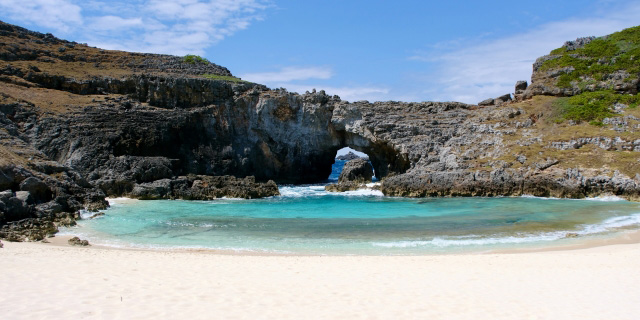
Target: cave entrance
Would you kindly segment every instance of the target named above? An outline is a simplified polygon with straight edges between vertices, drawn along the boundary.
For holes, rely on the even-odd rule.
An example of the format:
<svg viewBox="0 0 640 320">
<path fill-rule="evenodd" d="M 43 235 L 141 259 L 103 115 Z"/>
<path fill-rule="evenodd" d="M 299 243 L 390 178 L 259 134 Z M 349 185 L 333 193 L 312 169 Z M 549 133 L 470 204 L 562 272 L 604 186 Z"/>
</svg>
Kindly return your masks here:
<svg viewBox="0 0 640 320">
<path fill-rule="evenodd" d="M 349 147 L 345 147 L 338 150 L 335 157 L 331 173 L 327 180 L 331 183 L 336 183 L 339 177 L 346 162 L 359 158 L 367 159 L 371 165 L 371 162 L 368 154 L 356 150 Z M 378 181 L 374 169 L 373 171 L 373 182 Z"/>
</svg>

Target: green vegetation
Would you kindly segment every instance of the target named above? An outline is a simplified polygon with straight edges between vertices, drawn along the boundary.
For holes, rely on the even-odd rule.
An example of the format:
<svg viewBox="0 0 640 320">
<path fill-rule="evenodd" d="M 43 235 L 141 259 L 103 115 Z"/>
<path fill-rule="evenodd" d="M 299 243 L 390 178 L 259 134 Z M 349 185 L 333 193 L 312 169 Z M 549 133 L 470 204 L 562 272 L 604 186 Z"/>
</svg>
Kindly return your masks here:
<svg viewBox="0 0 640 320">
<path fill-rule="evenodd" d="M 212 74 L 203 74 L 202 77 L 209 79 L 216 80 L 220 80 L 238 83 L 251 83 L 248 81 L 242 80 L 242 79 L 230 76 L 224 76 Z"/>
<path fill-rule="evenodd" d="M 210 64 L 210 61 L 197 55 L 187 55 L 183 57 L 183 61 L 190 64 Z"/>
<path fill-rule="evenodd" d="M 640 94 L 632 95 L 622 94 L 618 94 L 610 90 L 604 90 L 606 91 L 587 92 L 574 96 L 555 100 L 553 104 L 556 109 L 559 116 L 555 121 L 560 122 L 564 120 L 587 121 L 592 125 L 601 126 L 603 125 L 601 121 L 605 118 L 613 116 L 612 106 L 618 103 L 625 104 L 632 108 L 637 107 L 640 103 Z"/>
<path fill-rule="evenodd" d="M 565 47 L 559 48 L 551 51 L 551 55 L 560 55 L 559 58 L 549 60 L 543 63 L 540 68 L 541 71 L 572 66 L 575 70 L 566 74 L 561 75 L 558 79 L 557 86 L 565 88 L 571 87 L 571 81 L 578 81 L 579 85 L 590 79 L 601 81 L 604 75 L 611 74 L 619 70 L 625 70 L 630 74 L 630 78 L 637 78 L 640 71 L 640 26 L 629 28 L 605 37 L 595 39 L 583 47 L 572 51 L 567 51 Z"/>
</svg>

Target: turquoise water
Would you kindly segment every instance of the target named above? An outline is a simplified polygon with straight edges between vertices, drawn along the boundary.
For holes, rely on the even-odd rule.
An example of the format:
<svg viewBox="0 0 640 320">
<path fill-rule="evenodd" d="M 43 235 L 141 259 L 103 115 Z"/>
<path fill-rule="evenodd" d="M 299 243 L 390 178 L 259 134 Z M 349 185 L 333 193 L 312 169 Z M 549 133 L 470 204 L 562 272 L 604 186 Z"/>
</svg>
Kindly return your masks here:
<svg viewBox="0 0 640 320">
<path fill-rule="evenodd" d="M 618 231 L 640 228 L 640 204 L 624 201 L 542 199 L 538 198 L 434 198 L 412 199 L 384 197 L 380 192 L 367 190 L 336 194 L 325 192 L 322 185 L 307 186 L 280 186 L 282 196 L 256 200 L 223 199 L 212 201 L 142 201 L 123 199 L 112 200 L 112 206 L 102 218 L 81 221 L 78 228 L 66 229 L 65 233 L 78 234 L 96 244 L 131 247 L 166 248 L 204 248 L 237 251 L 312 254 L 415 254 L 461 252 L 570 243 L 577 239 L 566 239 L 567 232 L 580 234 L 578 240 L 586 237 L 609 236 Z"/>
</svg>

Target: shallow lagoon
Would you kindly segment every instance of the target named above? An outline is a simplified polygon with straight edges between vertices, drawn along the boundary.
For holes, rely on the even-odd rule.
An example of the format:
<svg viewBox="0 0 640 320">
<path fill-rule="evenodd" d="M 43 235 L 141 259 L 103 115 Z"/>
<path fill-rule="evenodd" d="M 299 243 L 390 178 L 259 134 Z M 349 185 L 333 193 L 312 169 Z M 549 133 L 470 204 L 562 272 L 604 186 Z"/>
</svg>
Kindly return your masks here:
<svg viewBox="0 0 640 320">
<path fill-rule="evenodd" d="M 380 191 L 365 190 L 341 193 L 324 192 L 324 184 L 300 186 L 280 186 L 281 196 L 255 200 L 225 199 L 210 201 L 142 201 L 126 199 L 111 199 L 111 208 L 105 211 L 105 215 L 96 219 L 79 221 L 79 227 L 63 230 L 62 233 L 78 234 L 96 244 L 124 247 L 157 248 L 200 248 L 247 252 L 311 254 L 413 254 L 475 252 L 498 249 L 556 245 L 582 241 L 587 237 L 610 237 L 621 231 L 640 229 L 640 204 L 612 198 L 582 200 L 550 199 L 528 197 L 508 198 L 426 198 L 416 199 L 384 197 Z M 336 161 L 328 182 L 336 181 L 345 161 Z M 578 238 L 567 238 L 567 234 L 577 234 Z"/>
<path fill-rule="evenodd" d="M 384 197 L 376 191 L 358 191 L 339 194 L 327 193 L 319 186 L 281 186 L 282 196 L 256 200 L 223 199 L 212 201 L 144 201 L 117 199 L 111 201 L 112 206 L 102 218 L 80 221 L 80 227 L 63 231 L 87 237 L 92 243 L 117 246 L 159 248 L 204 248 L 240 251 L 310 254 L 412 254 L 481 251 L 495 249 L 570 243 L 576 239 L 566 239 L 567 233 L 577 233 L 582 240 L 586 236 L 610 236 L 617 231 L 640 228 L 640 204 L 612 199 L 572 200 L 529 198 L 440 198 L 412 199 Z"/>
</svg>

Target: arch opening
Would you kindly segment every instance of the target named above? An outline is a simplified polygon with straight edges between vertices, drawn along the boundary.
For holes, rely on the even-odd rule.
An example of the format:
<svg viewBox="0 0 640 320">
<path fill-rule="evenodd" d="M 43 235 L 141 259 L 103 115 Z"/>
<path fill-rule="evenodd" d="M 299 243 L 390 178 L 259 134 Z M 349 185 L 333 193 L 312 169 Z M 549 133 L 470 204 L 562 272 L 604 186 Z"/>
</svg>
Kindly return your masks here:
<svg viewBox="0 0 640 320">
<path fill-rule="evenodd" d="M 369 155 L 365 153 L 349 147 L 343 147 L 337 151 L 334 160 L 331 173 L 328 178 L 327 181 L 331 183 L 337 183 L 340 176 L 346 163 L 349 161 L 357 159 L 366 159 L 373 168 Z M 375 168 L 371 172 L 373 176 L 371 182 L 375 182 L 379 181 L 375 173 Z"/>
</svg>

